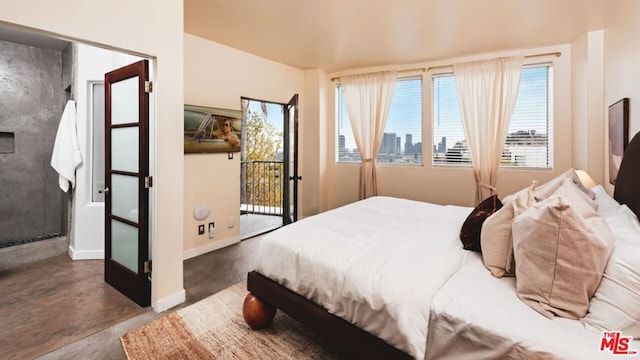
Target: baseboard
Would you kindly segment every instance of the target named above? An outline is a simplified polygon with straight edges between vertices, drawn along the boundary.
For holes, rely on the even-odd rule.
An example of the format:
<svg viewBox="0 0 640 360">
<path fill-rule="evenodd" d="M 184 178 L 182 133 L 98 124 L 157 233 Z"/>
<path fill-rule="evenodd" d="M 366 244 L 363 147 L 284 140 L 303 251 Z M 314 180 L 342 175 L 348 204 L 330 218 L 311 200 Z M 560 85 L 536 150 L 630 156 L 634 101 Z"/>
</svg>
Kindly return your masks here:
<svg viewBox="0 0 640 360">
<path fill-rule="evenodd" d="M 68 251 L 69 255 L 72 260 L 79 260 L 100 259 L 104 259 L 105 253 L 104 255 L 104 250 L 85 250 L 81 251 L 73 249 L 73 246 L 69 246 Z"/>
<path fill-rule="evenodd" d="M 233 236 L 233 237 L 221 240 L 218 240 L 206 245 L 192 249 L 186 250 L 183 253 L 183 259 L 186 260 L 203 254 L 223 248 L 240 242 L 240 236 Z"/>
<path fill-rule="evenodd" d="M 184 302 L 186 299 L 186 293 L 184 289 L 183 289 L 174 294 L 159 300 L 155 302 L 152 306 L 156 313 L 160 313 L 165 311 Z"/>
<path fill-rule="evenodd" d="M 66 236 L 62 236 L 56 238 L 48 239 L 2 248 L 0 248 L 0 269 L 13 267 L 59 255 L 64 254 L 68 244 L 68 240 Z"/>
</svg>

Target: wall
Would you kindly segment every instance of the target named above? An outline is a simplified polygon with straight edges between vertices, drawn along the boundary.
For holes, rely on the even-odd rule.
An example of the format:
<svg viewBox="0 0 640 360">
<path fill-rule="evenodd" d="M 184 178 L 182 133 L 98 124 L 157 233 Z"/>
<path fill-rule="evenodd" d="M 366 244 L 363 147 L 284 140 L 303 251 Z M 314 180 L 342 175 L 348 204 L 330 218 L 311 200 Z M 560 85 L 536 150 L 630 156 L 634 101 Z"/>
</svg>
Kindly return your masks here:
<svg viewBox="0 0 640 360">
<path fill-rule="evenodd" d="M 58 186 L 58 175 L 50 165 L 52 151 L 58 125 L 65 101 L 62 80 L 62 53 L 8 42 L 0 41 L 0 110 L 0 132 L 13 133 L 14 153 L 0 153 L 0 215 L 0 245 L 55 234 L 65 234 L 67 229 L 63 227 L 66 210 L 66 200 L 63 193 Z"/>
<path fill-rule="evenodd" d="M 442 167 L 432 166 L 430 161 L 432 132 L 431 117 L 431 82 L 429 74 L 425 72 L 423 80 L 423 151 L 425 163 L 422 167 L 413 167 L 393 165 L 378 165 L 378 195 L 394 196 L 441 204 L 451 204 L 467 206 L 475 205 L 476 187 L 473 173 L 470 168 Z M 559 51 L 563 54 L 559 57 L 536 58 L 529 60 L 533 62 L 552 61 L 554 70 L 554 166 L 552 170 L 524 170 L 502 169 L 498 171 L 497 192 L 501 197 L 514 192 L 528 185 L 533 179 L 544 182 L 572 167 L 571 76 L 571 50 L 569 44 L 557 46 L 500 53 L 480 54 L 470 57 L 444 60 L 432 63 L 419 63 L 393 67 L 397 69 L 427 68 L 431 66 L 449 65 L 458 62 L 514 55 L 533 55 Z M 359 165 L 335 164 L 335 122 L 333 114 L 335 114 L 334 86 L 328 86 L 328 113 L 327 132 L 328 136 L 327 153 L 327 204 L 330 209 L 358 200 L 359 190 Z M 332 77 L 348 74 L 369 72 L 393 68 L 389 67 L 383 68 L 356 69 L 341 73 L 328 74 Z"/>
<path fill-rule="evenodd" d="M 52 0 L 44 2 L 37 0 L 14 1 L 10 0 L 0 0 L 0 23 L 34 30 L 47 35 L 56 35 L 64 38 L 150 57 L 155 59 L 156 86 L 154 90 L 156 100 L 152 139 L 154 156 L 152 166 L 155 179 L 151 194 L 151 236 L 154 271 L 152 275 L 152 303 L 155 311 L 161 311 L 184 301 L 182 257 L 183 160 L 182 147 L 182 122 L 175 120 L 183 117 L 184 86 L 183 75 L 183 3 L 179 1 L 163 2 L 161 7 L 153 0 L 130 1 L 126 0 L 116 0 L 105 2 L 74 0 Z"/>
<path fill-rule="evenodd" d="M 138 57 L 82 44 L 76 44 L 75 98 L 77 109 L 77 131 L 79 144 L 83 158 L 83 163 L 77 168 L 76 175 L 77 182 L 73 204 L 72 229 L 69 253 L 72 259 L 104 259 L 104 202 L 92 202 L 93 129 L 91 97 L 90 87 L 92 82 L 103 82 L 105 73 L 140 60 Z M 103 162 L 98 166 L 105 166 Z M 102 149 L 97 149 L 103 153 Z"/>
<path fill-rule="evenodd" d="M 287 103 L 296 92 L 300 95 L 300 104 L 304 103 L 304 75 L 303 71 L 188 34 L 184 34 L 184 76 L 185 86 L 184 103 L 230 109 L 240 110 L 240 97 L 245 97 L 282 103 Z M 225 154 L 192 154 L 184 155 L 184 199 L 182 219 L 183 223 L 184 255 L 187 258 L 238 242 L 239 238 L 240 176 L 240 154 L 236 153 L 233 159 L 229 160 Z M 212 240 L 206 235 L 197 235 L 198 224 L 207 224 L 212 221 L 216 223 L 216 237 Z M 211 210 L 209 217 L 201 221 L 196 221 L 193 217 L 193 210 L 200 204 L 208 205 Z M 230 216 L 237 225 L 232 228 L 227 228 L 227 220 Z M 299 119 L 302 125 L 307 120 L 301 115 Z M 298 114 L 304 114 L 304 109 L 302 105 Z"/>
<path fill-rule="evenodd" d="M 604 180 L 604 158 L 602 150 L 605 144 L 603 115 L 604 111 L 604 80 L 603 76 L 604 66 L 604 31 L 600 30 L 585 34 L 571 44 L 572 62 L 571 66 L 572 78 L 573 167 L 586 170 L 597 184 L 602 184 Z"/>
<path fill-rule="evenodd" d="M 326 184 L 325 177 L 327 145 L 327 89 L 326 73 L 320 69 L 313 69 L 304 71 L 305 111 L 303 115 L 304 120 L 300 125 L 300 135 L 303 145 L 300 149 L 300 156 L 303 160 L 300 171 L 304 178 L 300 183 L 300 193 L 304 200 L 301 212 L 302 216 L 311 216 L 327 209 L 327 204 L 321 201 L 326 198 L 326 188 L 322 189 L 321 184 Z"/>
<path fill-rule="evenodd" d="M 637 67 L 640 62 L 640 47 L 637 42 L 640 37 L 640 2 L 633 0 L 618 0 L 614 5 L 606 21 L 604 33 L 604 85 L 605 93 L 604 106 L 605 110 L 604 119 L 608 119 L 607 111 L 608 106 L 626 97 L 630 99 L 629 110 L 629 140 L 640 130 L 640 96 L 640 72 Z M 608 165 L 608 141 L 603 148 L 605 161 L 604 160 L 605 186 L 609 192 L 613 192 L 613 186 L 609 182 Z M 604 126 L 605 139 L 608 139 L 608 126 Z"/>
</svg>

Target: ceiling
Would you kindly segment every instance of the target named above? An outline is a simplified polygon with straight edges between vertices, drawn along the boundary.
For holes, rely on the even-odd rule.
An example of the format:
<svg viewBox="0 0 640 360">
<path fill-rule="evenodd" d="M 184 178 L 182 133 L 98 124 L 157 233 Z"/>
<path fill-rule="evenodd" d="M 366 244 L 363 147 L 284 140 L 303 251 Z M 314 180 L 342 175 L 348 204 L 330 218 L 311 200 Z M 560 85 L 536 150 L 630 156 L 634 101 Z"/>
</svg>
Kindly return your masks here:
<svg viewBox="0 0 640 360">
<path fill-rule="evenodd" d="M 393 64 L 415 63 L 481 53 L 570 43 L 588 31 L 602 29 L 608 13 L 617 0 L 267 0 L 184 0 L 184 22 L 185 32 L 301 69 L 321 68 L 329 72 L 355 68 Z"/>
</svg>

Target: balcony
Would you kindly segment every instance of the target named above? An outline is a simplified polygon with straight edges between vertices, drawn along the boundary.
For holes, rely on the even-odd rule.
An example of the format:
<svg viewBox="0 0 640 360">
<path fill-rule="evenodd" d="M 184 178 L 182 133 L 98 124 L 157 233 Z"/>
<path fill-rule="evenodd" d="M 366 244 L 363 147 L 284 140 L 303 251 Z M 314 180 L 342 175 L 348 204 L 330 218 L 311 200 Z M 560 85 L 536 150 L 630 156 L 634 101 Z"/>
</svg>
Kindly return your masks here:
<svg viewBox="0 0 640 360">
<path fill-rule="evenodd" d="M 241 239 L 245 239 L 274 229 L 282 226 L 283 221 L 282 200 L 282 193 L 283 185 L 282 181 L 283 167 L 283 161 L 261 160 L 254 160 L 250 161 L 241 161 L 241 192 L 240 225 Z"/>
</svg>

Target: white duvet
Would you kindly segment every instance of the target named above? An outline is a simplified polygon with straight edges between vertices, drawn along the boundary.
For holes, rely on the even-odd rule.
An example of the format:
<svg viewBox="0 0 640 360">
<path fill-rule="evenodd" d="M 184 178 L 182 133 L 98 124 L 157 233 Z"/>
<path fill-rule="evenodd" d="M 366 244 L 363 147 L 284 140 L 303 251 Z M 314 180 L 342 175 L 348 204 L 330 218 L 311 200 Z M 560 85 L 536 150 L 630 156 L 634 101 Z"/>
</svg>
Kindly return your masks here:
<svg viewBox="0 0 640 360">
<path fill-rule="evenodd" d="M 600 350 L 602 335 L 599 331 L 588 328 L 579 321 L 558 317 L 549 319 L 541 315 L 517 298 L 515 278 L 511 277 L 495 278 L 485 269 L 480 255 L 473 253 L 463 266 L 442 288 L 432 300 L 432 310 L 428 338 L 427 359 L 559 359 L 572 360 L 617 358 L 610 352 Z M 635 340 L 630 345 L 630 349 L 640 350 L 640 340 Z M 637 356 L 625 356 L 620 358 L 637 359 Z"/>
<path fill-rule="evenodd" d="M 330 312 L 359 326 L 418 359 L 424 359 L 431 304 L 433 297 L 443 285 L 463 264 L 470 254 L 460 246 L 459 230 L 472 209 L 467 207 L 445 206 L 388 197 L 374 197 L 298 221 L 262 238 L 257 271 L 321 305 Z"/>
</svg>

